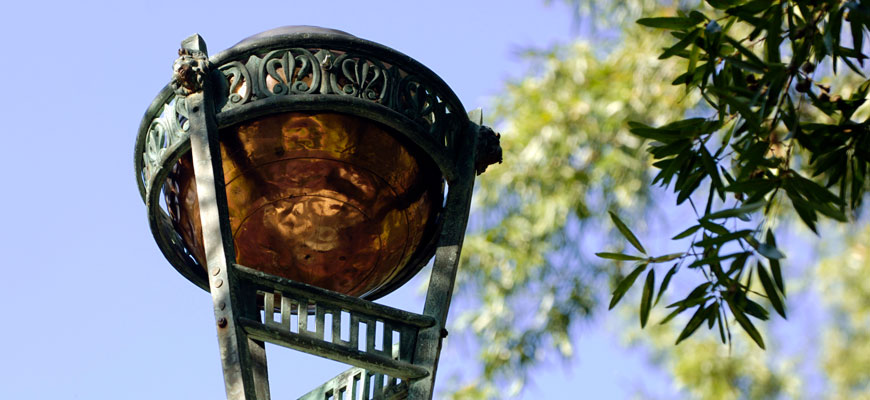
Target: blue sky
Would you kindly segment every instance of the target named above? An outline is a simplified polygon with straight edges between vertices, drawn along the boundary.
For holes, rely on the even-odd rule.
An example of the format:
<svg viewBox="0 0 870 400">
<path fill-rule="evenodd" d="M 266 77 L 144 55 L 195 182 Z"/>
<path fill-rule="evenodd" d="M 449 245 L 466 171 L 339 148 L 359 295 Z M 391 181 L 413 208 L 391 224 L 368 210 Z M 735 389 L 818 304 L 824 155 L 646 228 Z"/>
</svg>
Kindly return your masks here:
<svg viewBox="0 0 870 400">
<path fill-rule="evenodd" d="M 221 2 L 167 1 L 131 2 L 16 2 L 4 5 L 4 22 L 0 27 L 4 42 L 2 114 L 5 129 L 0 169 L 6 190 L 0 198 L 4 227 L 0 235 L 4 257 L 0 302 L 5 306 L 0 339 L 6 346 L 0 358 L 0 399 L 216 399 L 224 396 L 210 297 L 176 273 L 154 244 L 134 180 L 132 154 L 138 122 L 153 97 L 168 80 L 180 40 L 195 32 L 204 36 L 212 55 L 249 35 L 278 26 L 303 24 L 335 28 L 401 50 L 436 71 L 455 91 L 468 109 L 487 106 L 487 99 L 497 95 L 506 78 L 521 76 L 526 67 L 515 55 L 520 48 L 569 41 L 572 36 L 570 10 L 558 4 L 547 8 L 542 1 L 488 1 L 391 2 L 370 0 L 363 2 Z M 600 318 L 581 330 L 576 358 L 566 364 L 555 362 L 537 372 L 536 384 L 526 392 L 527 398 L 550 398 L 582 392 L 591 398 L 620 398 L 634 393 L 630 383 L 639 374 L 668 394 L 667 379 L 648 367 L 642 354 L 622 349 Z M 343 370 L 345 366 L 271 346 L 269 352 L 271 382 L 275 398 L 295 398 Z M 470 353 L 447 343 L 438 388 L 445 388 L 451 375 L 462 375 Z M 413 283 L 386 301 L 418 312 L 420 302 Z"/>
</svg>

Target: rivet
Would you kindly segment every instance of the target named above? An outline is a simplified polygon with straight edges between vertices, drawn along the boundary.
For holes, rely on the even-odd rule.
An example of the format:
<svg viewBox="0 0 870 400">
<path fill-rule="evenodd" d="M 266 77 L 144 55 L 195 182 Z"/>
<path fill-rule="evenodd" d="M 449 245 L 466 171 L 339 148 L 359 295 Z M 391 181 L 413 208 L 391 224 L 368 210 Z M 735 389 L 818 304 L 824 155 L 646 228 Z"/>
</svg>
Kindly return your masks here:
<svg viewBox="0 0 870 400">
<path fill-rule="evenodd" d="M 213 276 L 217 276 L 221 271 L 219 267 L 216 267 L 211 270 Z"/>
<path fill-rule="evenodd" d="M 220 288 L 223 284 L 223 280 L 221 279 L 216 279 L 214 282 L 214 284 L 216 288 Z"/>
<path fill-rule="evenodd" d="M 446 338 L 448 336 L 448 332 L 447 329 L 443 329 L 443 327 L 440 332 L 442 338 Z"/>
<path fill-rule="evenodd" d="M 218 319 L 218 325 L 221 329 L 222 328 L 226 327 L 228 322 L 226 318 L 224 317 L 222 317 Z"/>
<path fill-rule="evenodd" d="M 224 310 L 226 307 L 226 306 L 225 302 L 220 302 L 219 304 L 219 308 L 220 310 Z"/>
</svg>

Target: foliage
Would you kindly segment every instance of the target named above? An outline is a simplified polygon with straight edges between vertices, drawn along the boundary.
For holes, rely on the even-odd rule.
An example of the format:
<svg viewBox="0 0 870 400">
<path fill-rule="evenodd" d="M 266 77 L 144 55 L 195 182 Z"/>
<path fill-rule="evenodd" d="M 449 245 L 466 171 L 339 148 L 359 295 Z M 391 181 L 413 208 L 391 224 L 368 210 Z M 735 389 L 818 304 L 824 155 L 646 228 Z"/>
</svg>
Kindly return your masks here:
<svg viewBox="0 0 870 400">
<path fill-rule="evenodd" d="M 643 289 L 625 296 L 639 299 L 641 326 L 660 319 L 664 307 L 655 307 L 690 270 L 699 274 L 704 282 L 670 307 L 663 322 L 680 321 L 686 326 L 675 332 L 673 324 L 653 324 L 651 336 L 684 340 L 705 324 L 728 347 L 715 346 L 708 335 L 672 348 L 674 374 L 698 396 L 705 397 L 703 368 L 713 368 L 726 384 L 717 386 L 724 397 L 765 398 L 794 391 L 795 383 L 778 370 L 759 375 L 766 365 L 759 354 L 736 342 L 732 347 L 730 326 L 738 325 L 763 347 L 765 327 L 752 319 L 768 319 L 768 307 L 786 317 L 784 254 L 777 246 L 773 231 L 779 221 L 794 214 L 813 230 L 823 219 L 848 220 L 860 206 L 866 185 L 868 113 L 861 106 L 870 86 L 859 73 L 863 60 L 862 46 L 868 13 L 862 2 L 810 2 L 718 0 L 680 11 L 651 0 L 598 1 L 568 0 L 580 13 L 597 12 L 584 21 L 615 20 L 622 30 L 620 42 L 563 46 L 533 53 L 534 74 L 510 85 L 497 101 L 496 118 L 500 125 L 506 162 L 481 176 L 459 281 L 459 301 L 466 307 L 455 324 L 472 332 L 483 366 L 477 377 L 465 377 L 454 398 L 502 398 L 519 393 L 528 369 L 557 349 L 562 356 L 572 355 L 571 329 L 592 311 L 604 271 L 614 278 L 611 306 L 616 305 L 637 281 Z M 650 182 L 674 189 L 677 204 L 691 204 L 696 220 L 673 238 L 688 249 L 672 255 L 647 247 L 630 230 L 646 215 Z M 615 248 L 597 254 L 616 263 L 617 272 L 583 253 L 581 247 L 602 247 L 598 243 L 608 210 L 614 231 L 627 238 L 631 251 Z M 646 12 L 640 24 L 620 24 L 619 18 L 635 18 Z M 720 361 L 724 347 L 734 356 Z M 643 154 L 643 141 L 649 141 L 648 155 Z M 650 158 L 658 175 L 650 174 Z"/>
<path fill-rule="evenodd" d="M 823 303 L 831 311 L 832 319 L 825 327 L 822 337 L 821 365 L 826 373 L 829 384 L 828 393 L 831 398 L 870 399 L 870 382 L 867 378 L 867 372 L 870 368 L 870 282 L 867 278 L 870 274 L 870 226 L 865 225 L 857 234 L 849 235 L 844 251 L 820 263 L 816 277 L 812 281 L 816 289 L 822 296 Z"/>
<path fill-rule="evenodd" d="M 670 371 L 676 385 L 691 398 L 724 400 L 737 399 L 817 398 L 822 399 L 870 399 L 870 384 L 866 378 L 870 364 L 870 284 L 866 278 L 870 272 L 870 225 L 865 224 L 858 228 L 841 229 L 840 233 L 826 228 L 824 237 L 817 246 L 824 255 L 821 262 L 810 264 L 804 272 L 789 280 L 789 286 L 797 288 L 790 296 L 819 308 L 814 312 L 808 311 L 798 318 L 776 327 L 774 337 L 781 337 L 783 346 L 774 346 L 766 352 L 748 346 L 746 341 L 736 341 L 730 348 L 719 343 L 715 334 L 702 333 L 686 343 L 673 347 L 671 338 L 679 331 L 674 325 L 657 325 L 643 334 L 630 330 L 623 330 L 634 343 L 649 345 L 655 359 Z M 641 397 L 652 398 L 648 392 Z"/>
<path fill-rule="evenodd" d="M 497 102 L 496 118 L 500 126 L 505 163 L 487 171 L 479 180 L 470 229 L 463 251 L 459 301 L 471 302 L 455 324 L 471 330 L 478 345 L 483 367 L 478 381 L 466 382 L 454 396 L 458 398 L 492 398 L 496 387 L 522 388 L 526 369 L 541 359 L 551 347 L 564 356 L 572 355 L 571 330 L 595 305 L 601 262 L 581 251 L 579 243 L 587 226 L 609 210 L 640 216 L 647 200 L 646 183 L 652 177 L 640 141 L 631 135 L 626 120 L 640 120 L 653 125 L 682 115 L 688 103 L 681 89 L 669 85 L 665 79 L 676 71 L 676 63 L 657 61 L 654 50 L 666 43 L 654 35 L 638 35 L 639 40 L 619 43 L 603 58 L 589 44 L 579 43 L 537 55 L 534 60 L 538 73 L 511 84 Z"/>
<path fill-rule="evenodd" d="M 702 274 L 705 280 L 681 300 L 667 306 L 673 310 L 664 322 L 683 312 L 693 314 L 677 338 L 677 344 L 704 324 L 717 329 L 722 343 L 730 339 L 729 315 L 763 349 L 766 342 L 751 319 L 768 320 L 768 312 L 758 301 L 762 298 L 785 319 L 785 288 L 781 263 L 785 256 L 777 247 L 773 229 L 778 218 L 787 217 L 792 211 L 815 233 L 820 218 L 845 222 L 858 211 L 867 187 L 867 174 L 870 161 L 870 121 L 862 108 L 870 89 L 870 82 L 863 77 L 863 42 L 870 26 L 870 7 L 861 1 L 708 0 L 695 9 L 678 11 L 676 15 L 638 19 L 640 25 L 669 31 L 675 39 L 660 53 L 660 60 L 682 59 L 683 73 L 671 78 L 674 84 L 703 97 L 703 102 L 691 112 L 694 116 L 654 127 L 642 121 L 630 122 L 632 134 L 650 141 L 648 148 L 658 172 L 651 183 L 673 188 L 678 205 L 688 201 L 696 213 L 696 222 L 674 236 L 673 240 L 691 239 L 686 252 L 663 256 L 598 254 L 604 258 L 623 259 L 637 257 L 638 270 L 649 269 L 643 293 L 656 290 L 652 265 L 676 259 L 657 289 L 659 294 L 667 290 L 670 275 L 688 269 Z M 612 295 L 616 303 L 636 277 L 629 275 Z M 859 84 L 831 87 L 832 75 L 846 76 L 840 80 Z M 640 315 L 643 326 L 650 308 L 646 299 Z M 760 290 L 751 290 L 754 282 L 760 283 Z"/>
</svg>

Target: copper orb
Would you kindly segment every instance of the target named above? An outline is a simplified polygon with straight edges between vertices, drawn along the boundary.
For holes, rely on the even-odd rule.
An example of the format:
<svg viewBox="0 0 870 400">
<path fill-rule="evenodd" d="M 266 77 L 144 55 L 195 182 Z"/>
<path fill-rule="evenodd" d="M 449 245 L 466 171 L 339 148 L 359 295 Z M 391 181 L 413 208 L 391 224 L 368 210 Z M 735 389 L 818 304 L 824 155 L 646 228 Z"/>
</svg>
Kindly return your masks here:
<svg viewBox="0 0 870 400">
<path fill-rule="evenodd" d="M 391 129 L 363 118 L 337 113 L 290 112 L 268 116 L 220 130 L 221 152 L 230 220 L 237 263 L 268 273 L 354 296 L 365 296 L 397 279 L 416 251 L 431 239 L 443 197 L 443 185 L 440 172 L 427 157 L 421 157 L 402 143 Z M 205 256 L 192 161 L 189 155 L 181 158 L 167 179 L 165 198 L 175 228 L 196 260 L 205 267 Z"/>
</svg>

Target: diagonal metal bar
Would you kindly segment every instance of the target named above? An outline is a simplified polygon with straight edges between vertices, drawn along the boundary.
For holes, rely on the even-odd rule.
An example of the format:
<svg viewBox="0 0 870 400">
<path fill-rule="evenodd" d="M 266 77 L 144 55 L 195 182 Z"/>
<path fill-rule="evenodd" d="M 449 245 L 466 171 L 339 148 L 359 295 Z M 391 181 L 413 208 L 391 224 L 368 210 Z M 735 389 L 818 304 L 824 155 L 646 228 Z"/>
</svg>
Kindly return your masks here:
<svg viewBox="0 0 870 400">
<path fill-rule="evenodd" d="M 228 400 L 266 400 L 270 399 L 266 368 L 265 349 L 263 343 L 248 339 L 235 319 L 241 310 L 234 294 L 235 283 L 227 267 L 234 262 L 234 252 L 226 202 L 226 197 L 217 128 L 208 78 L 202 79 L 201 86 L 189 93 L 185 92 L 185 100 L 189 118 L 191 149 L 196 179 L 198 200 L 209 276 L 210 291 L 212 295 L 227 396 Z M 179 85 L 189 84 L 190 78 L 198 73 L 207 74 L 207 53 L 204 41 L 199 35 L 193 35 L 182 42 L 181 56 L 174 67 Z M 191 76 L 191 64 L 194 68 Z"/>
<path fill-rule="evenodd" d="M 427 377 L 410 383 L 409 398 L 416 400 L 431 400 L 433 393 L 435 376 L 443 339 L 447 333 L 445 327 L 455 281 L 470 205 L 475 176 L 474 172 L 479 125 L 474 123 L 469 123 L 457 147 L 460 152 L 457 158 L 457 179 L 450 182 L 441 237 L 437 248 L 424 308 L 424 315 L 434 318 L 438 322 L 435 326 L 419 331 L 413 362 L 417 365 L 426 366 L 431 372 Z M 482 118 L 480 111 L 475 111 L 468 115 L 479 123 Z"/>
</svg>

